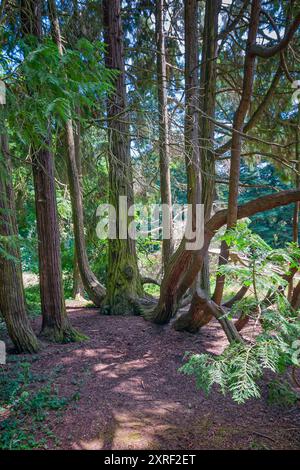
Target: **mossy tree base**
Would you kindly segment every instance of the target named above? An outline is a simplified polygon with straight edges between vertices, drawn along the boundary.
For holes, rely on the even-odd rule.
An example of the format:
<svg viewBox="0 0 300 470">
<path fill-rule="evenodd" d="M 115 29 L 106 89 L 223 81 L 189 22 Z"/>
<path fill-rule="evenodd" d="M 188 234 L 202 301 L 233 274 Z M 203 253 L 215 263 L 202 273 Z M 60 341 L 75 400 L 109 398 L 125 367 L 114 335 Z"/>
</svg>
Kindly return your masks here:
<svg viewBox="0 0 300 470">
<path fill-rule="evenodd" d="M 50 342 L 60 343 L 81 342 L 89 339 L 88 337 L 70 326 L 64 327 L 65 328 L 60 328 L 56 326 L 52 327 L 47 326 L 42 329 L 40 334 L 40 338 L 44 339 Z"/>
<path fill-rule="evenodd" d="M 107 304 L 103 306 L 102 312 L 108 315 L 114 315 L 125 316 L 136 315 L 134 316 L 142 315 L 142 309 L 139 303 L 138 299 L 136 299 L 124 296 L 120 297 L 116 296 L 113 303 Z"/>
</svg>

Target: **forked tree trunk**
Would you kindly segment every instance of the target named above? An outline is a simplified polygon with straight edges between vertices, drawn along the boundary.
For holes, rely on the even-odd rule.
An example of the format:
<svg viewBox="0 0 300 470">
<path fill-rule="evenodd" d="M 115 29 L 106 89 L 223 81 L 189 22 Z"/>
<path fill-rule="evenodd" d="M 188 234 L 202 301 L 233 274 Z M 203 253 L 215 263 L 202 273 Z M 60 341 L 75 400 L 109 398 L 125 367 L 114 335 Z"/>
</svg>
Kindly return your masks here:
<svg viewBox="0 0 300 470">
<path fill-rule="evenodd" d="M 39 347 L 38 341 L 32 329 L 26 313 L 20 254 L 17 238 L 18 234 L 16 220 L 14 194 L 11 178 L 11 169 L 7 139 L 5 135 L 0 135 L 0 235 L 1 239 L 0 262 L 0 311 L 3 317 L 7 327 L 8 333 L 18 352 L 23 352 L 34 353 L 38 351 Z"/>
<path fill-rule="evenodd" d="M 59 230 L 55 188 L 54 161 L 50 148 L 50 130 L 49 137 L 42 142 L 39 148 L 32 148 L 32 167 L 35 192 L 35 199 L 38 241 L 39 267 L 42 320 L 42 326 L 41 335 L 51 341 L 62 342 L 74 341 L 82 338 L 71 326 L 67 316 L 64 299 L 61 264 L 61 256 Z M 27 35 L 33 35 L 41 40 L 41 1 L 22 0 L 21 18 L 23 34 L 26 40 Z M 28 84 L 28 91 L 30 94 L 30 84 Z"/>
<path fill-rule="evenodd" d="M 108 135 L 109 185 L 109 203 L 116 209 L 116 239 L 108 239 L 108 262 L 106 308 L 108 313 L 125 315 L 139 313 L 137 299 L 143 292 L 141 280 L 138 268 L 135 241 L 128 234 L 128 225 L 133 219 L 126 214 L 119 204 L 119 197 L 124 196 L 129 208 L 133 203 L 133 188 L 132 169 L 130 157 L 129 118 L 126 101 L 125 76 L 124 55 L 120 0 L 103 0 L 103 11 L 104 35 L 106 46 L 105 62 L 107 67 L 117 72 L 115 80 L 115 91 L 109 94 L 107 102 Z M 123 235 L 119 232 L 122 217 L 125 226 Z"/>
<path fill-rule="evenodd" d="M 169 214 L 168 221 L 170 238 L 163 238 L 162 249 L 163 267 L 165 271 L 171 255 L 172 255 L 174 248 L 173 231 L 172 210 L 171 211 L 172 203 L 171 189 L 170 168 L 169 164 L 170 156 L 169 133 L 169 123 L 167 101 L 167 76 L 166 53 L 164 25 L 165 13 L 165 0 L 158 0 L 156 3 L 156 26 L 157 48 L 157 77 L 158 99 L 159 125 L 159 146 L 160 168 L 160 183 L 161 203 L 166 205 L 169 209 Z"/>
<path fill-rule="evenodd" d="M 67 167 L 69 186 L 71 199 L 75 244 L 75 248 L 79 271 L 85 290 L 90 298 L 96 306 L 101 306 L 106 293 L 105 289 L 98 280 L 90 268 L 86 247 L 84 233 L 84 219 L 82 197 L 80 178 L 77 165 L 75 143 L 72 120 L 68 119 L 66 123 L 67 161 Z M 58 47 L 59 52 L 62 57 L 63 50 L 59 24 L 56 11 L 56 6 L 54 0 L 48 0 L 49 10 L 51 20 L 53 35 Z"/>
</svg>

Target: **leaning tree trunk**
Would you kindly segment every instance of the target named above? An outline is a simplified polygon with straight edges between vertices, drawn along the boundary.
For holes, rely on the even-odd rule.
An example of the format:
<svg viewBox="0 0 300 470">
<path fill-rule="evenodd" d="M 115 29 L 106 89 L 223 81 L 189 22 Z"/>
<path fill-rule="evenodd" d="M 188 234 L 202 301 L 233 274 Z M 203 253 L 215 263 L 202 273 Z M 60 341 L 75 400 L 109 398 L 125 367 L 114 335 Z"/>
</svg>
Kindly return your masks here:
<svg viewBox="0 0 300 470">
<path fill-rule="evenodd" d="M 66 123 L 67 161 L 67 168 L 72 210 L 72 215 L 74 231 L 75 244 L 75 248 L 79 271 L 85 290 L 90 298 L 96 306 L 101 306 L 106 293 L 105 289 L 98 280 L 90 268 L 85 242 L 84 231 L 84 219 L 82 197 L 80 177 L 78 169 L 78 154 L 76 155 L 75 143 L 72 120 L 68 119 Z M 48 0 L 49 10 L 54 38 L 57 44 L 60 56 L 63 56 L 63 50 L 59 24 L 56 11 L 56 6 L 54 0 Z"/>
<path fill-rule="evenodd" d="M 37 339 L 32 329 L 26 313 L 21 264 L 20 255 L 17 238 L 18 234 L 15 210 L 14 193 L 11 178 L 11 169 L 7 139 L 5 135 L 0 135 L 0 233 L 1 240 L 0 261 L 0 311 L 6 324 L 9 335 L 15 346 L 18 352 L 25 352 L 33 353 L 38 351 L 39 347 Z"/>
<path fill-rule="evenodd" d="M 59 342 L 74 341 L 82 338 L 71 326 L 67 316 L 64 299 L 62 275 L 59 229 L 56 201 L 54 167 L 54 160 L 50 148 L 50 130 L 48 136 L 43 139 L 38 149 L 32 146 L 32 167 L 35 192 L 35 199 L 38 241 L 39 267 L 42 320 L 42 326 L 41 335 L 49 340 Z M 40 1 L 22 0 L 21 7 L 21 16 L 22 32 L 26 40 L 28 36 L 35 36 L 40 41 L 42 36 L 41 17 L 41 9 L 42 5 Z M 27 86 L 30 94 L 30 82 Z"/>
<path fill-rule="evenodd" d="M 165 0 L 158 0 L 156 4 L 156 26 L 157 48 L 157 78 L 158 100 L 159 124 L 159 145 L 160 167 L 160 183 L 161 203 L 167 206 L 169 211 L 168 223 L 169 237 L 163 237 L 162 248 L 163 267 L 165 272 L 168 263 L 173 252 L 174 247 L 173 232 L 172 207 L 171 185 L 169 159 L 170 161 L 169 128 L 169 123 L 167 103 L 167 76 L 166 53 L 164 25 L 164 21 L 165 15 L 164 11 L 165 7 Z"/>
<path fill-rule="evenodd" d="M 120 196 L 124 197 L 129 207 L 133 204 L 133 188 L 132 169 L 130 156 L 129 117 L 127 110 L 126 97 L 124 55 L 120 0 L 103 0 L 104 35 L 106 46 L 105 62 L 107 67 L 118 72 L 114 81 L 115 90 L 109 94 L 107 102 L 108 135 L 109 185 L 109 204 L 115 208 L 116 214 L 116 239 L 108 239 L 108 262 L 106 308 L 108 313 L 125 315 L 138 313 L 137 297 L 143 293 L 141 280 L 138 268 L 135 241 L 128 235 L 128 225 L 133 219 L 127 215 L 126 210 L 120 206 Z M 121 219 L 123 223 L 123 234 L 121 228 Z"/>
</svg>

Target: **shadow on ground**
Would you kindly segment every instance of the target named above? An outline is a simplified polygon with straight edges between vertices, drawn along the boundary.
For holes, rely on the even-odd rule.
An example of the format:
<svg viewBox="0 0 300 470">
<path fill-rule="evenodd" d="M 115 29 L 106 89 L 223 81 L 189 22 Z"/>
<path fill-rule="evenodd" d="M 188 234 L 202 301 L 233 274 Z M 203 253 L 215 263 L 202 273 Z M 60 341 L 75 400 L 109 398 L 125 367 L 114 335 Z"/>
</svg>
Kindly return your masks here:
<svg viewBox="0 0 300 470">
<path fill-rule="evenodd" d="M 66 449 L 275 449 L 300 449 L 299 406 L 289 410 L 271 406 L 267 403 L 264 383 L 262 400 L 252 400 L 241 406 L 234 403 L 230 397 L 224 397 L 216 390 L 208 397 L 195 389 L 194 380 L 178 373 L 185 352 L 221 352 L 227 342 L 217 323 L 212 323 L 197 335 L 176 332 L 169 326 L 163 327 L 151 324 L 138 317 L 116 317 L 102 316 L 94 309 L 68 309 L 73 325 L 89 336 L 89 340 L 81 344 L 47 345 L 32 364 L 33 372 L 47 372 L 56 367 L 59 371 L 56 378 L 60 394 L 75 397 L 59 419 L 53 415 L 48 416 L 53 429 L 60 440 L 59 448 Z M 35 319 L 34 326 L 38 331 L 40 319 Z"/>
</svg>

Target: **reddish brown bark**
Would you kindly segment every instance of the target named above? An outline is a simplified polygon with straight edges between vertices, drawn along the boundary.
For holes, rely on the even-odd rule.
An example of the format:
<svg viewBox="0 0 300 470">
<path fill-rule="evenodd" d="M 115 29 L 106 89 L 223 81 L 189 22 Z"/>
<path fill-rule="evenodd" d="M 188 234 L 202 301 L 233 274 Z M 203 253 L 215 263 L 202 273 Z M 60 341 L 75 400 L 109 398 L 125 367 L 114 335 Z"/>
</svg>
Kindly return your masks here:
<svg viewBox="0 0 300 470">
<path fill-rule="evenodd" d="M 225 311 L 212 300 L 209 299 L 206 294 L 203 290 L 197 287 L 193 296 L 192 304 L 194 304 L 190 311 L 190 316 L 195 312 L 205 312 L 205 314 L 214 317 L 218 320 L 222 327 L 226 335 L 229 342 L 241 342 L 242 340 L 232 321 L 227 318 Z M 201 318 L 199 321 L 199 315 L 195 314 L 197 315 L 193 318 L 189 318 L 189 316 L 184 316 L 179 318 L 175 325 L 175 329 L 180 330 L 185 330 L 194 333 L 201 327 Z M 192 326 L 197 327 L 194 330 Z M 188 323 L 185 322 L 189 319 Z"/>
<path fill-rule="evenodd" d="M 296 310 L 300 308 L 300 280 L 295 287 L 293 291 L 293 293 L 291 301 L 291 306 Z"/>
<path fill-rule="evenodd" d="M 289 44 L 291 40 L 292 40 L 300 25 L 300 12 L 298 12 L 295 18 L 290 25 L 281 41 L 280 41 L 274 46 L 269 47 L 265 47 L 255 43 L 252 44 L 249 52 L 253 56 L 257 56 L 263 58 L 270 58 L 284 50 Z"/>
<path fill-rule="evenodd" d="M 6 136 L 0 134 L 0 235 L 1 239 L 0 262 L 0 312 L 3 317 L 7 327 L 8 333 L 18 352 L 33 353 L 38 351 L 39 347 L 37 339 L 32 329 L 28 318 L 26 312 L 20 255 L 17 239 L 18 235 L 15 208 L 14 192 L 11 177 L 11 168 L 7 138 Z"/>
</svg>

